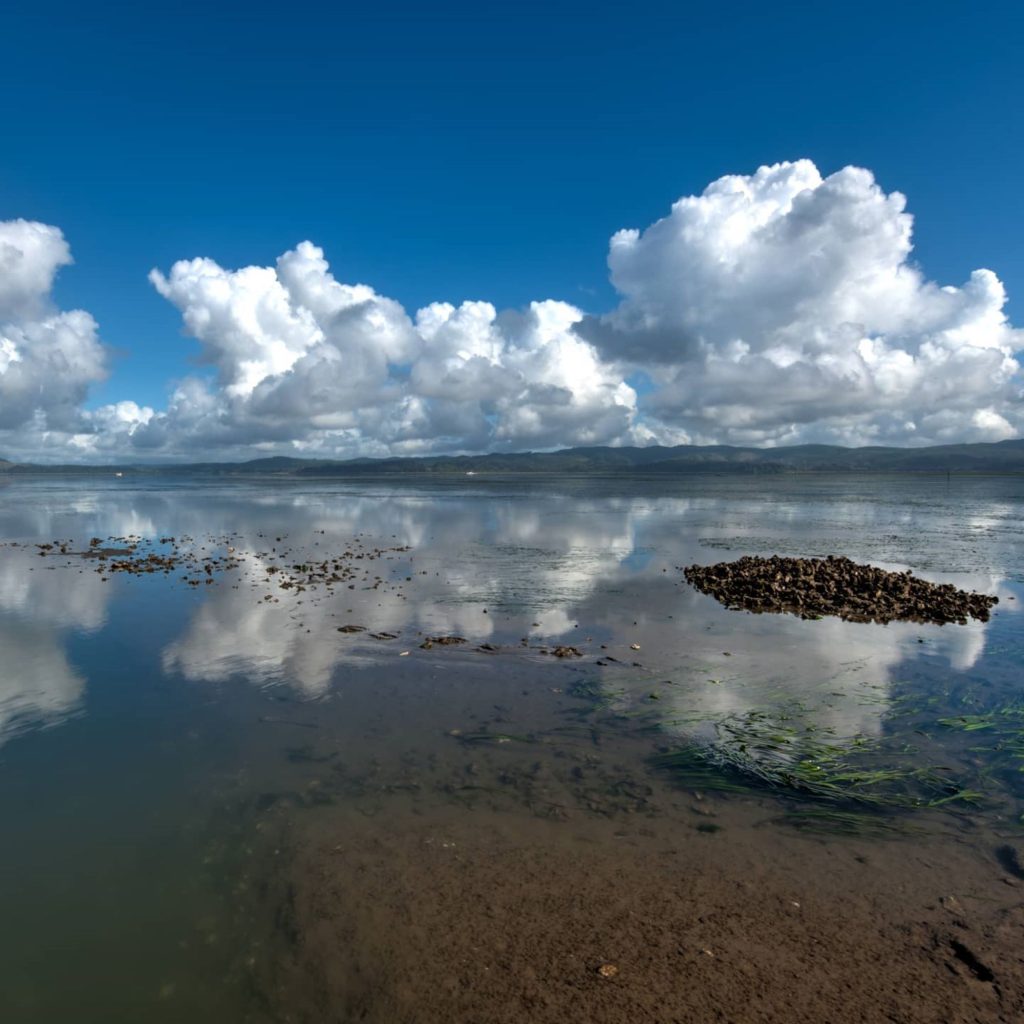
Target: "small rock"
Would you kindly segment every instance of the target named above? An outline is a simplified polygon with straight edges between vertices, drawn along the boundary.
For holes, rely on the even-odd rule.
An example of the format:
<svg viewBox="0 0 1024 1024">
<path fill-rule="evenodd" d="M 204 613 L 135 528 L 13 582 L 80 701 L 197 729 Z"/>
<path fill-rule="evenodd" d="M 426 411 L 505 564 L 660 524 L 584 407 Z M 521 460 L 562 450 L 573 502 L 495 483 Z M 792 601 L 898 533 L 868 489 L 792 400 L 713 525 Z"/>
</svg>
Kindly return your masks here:
<svg viewBox="0 0 1024 1024">
<path fill-rule="evenodd" d="M 962 916 L 964 912 L 964 908 L 954 895 L 940 897 L 939 902 L 945 909 L 957 916 Z"/>
<path fill-rule="evenodd" d="M 554 656 L 561 658 L 576 657 L 581 657 L 583 656 L 582 652 L 575 647 L 571 646 L 559 646 L 554 648 L 552 652 Z"/>
</svg>

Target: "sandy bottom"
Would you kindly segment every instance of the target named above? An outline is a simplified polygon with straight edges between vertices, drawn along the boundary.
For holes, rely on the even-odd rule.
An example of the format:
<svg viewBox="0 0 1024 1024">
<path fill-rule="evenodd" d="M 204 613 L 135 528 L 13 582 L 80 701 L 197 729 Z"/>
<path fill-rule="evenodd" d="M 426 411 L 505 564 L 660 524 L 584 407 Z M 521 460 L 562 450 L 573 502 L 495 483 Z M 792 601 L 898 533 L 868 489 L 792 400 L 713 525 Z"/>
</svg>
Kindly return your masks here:
<svg viewBox="0 0 1024 1024">
<path fill-rule="evenodd" d="M 1018 1022 L 1024 1019 L 1024 888 L 999 862 L 989 841 L 979 836 L 875 840 L 810 838 L 767 823 L 771 801 L 683 796 L 672 814 L 549 821 L 532 815 L 459 808 L 424 816 L 400 802 L 369 817 L 330 808 L 292 820 L 280 852 L 288 867 L 265 890 L 280 942 L 255 983 L 269 1019 L 306 1024 L 355 1021 L 421 1024 L 436 1022 L 760 1022 Z"/>
</svg>

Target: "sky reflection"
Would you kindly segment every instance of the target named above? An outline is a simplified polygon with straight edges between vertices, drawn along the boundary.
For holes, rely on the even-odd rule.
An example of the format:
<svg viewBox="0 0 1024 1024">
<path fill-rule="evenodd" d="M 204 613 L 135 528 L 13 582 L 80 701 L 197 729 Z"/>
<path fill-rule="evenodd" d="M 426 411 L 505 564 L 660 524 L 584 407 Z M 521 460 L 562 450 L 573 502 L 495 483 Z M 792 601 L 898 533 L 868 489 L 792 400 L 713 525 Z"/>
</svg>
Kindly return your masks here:
<svg viewBox="0 0 1024 1024">
<path fill-rule="evenodd" d="M 879 731 L 891 683 L 917 658 L 941 659 L 955 673 L 977 667 L 996 622 L 1014 629 L 1016 564 L 993 564 L 1008 551 L 1003 531 L 1015 530 L 1014 503 L 997 492 L 989 500 L 874 502 L 844 494 L 765 494 L 710 490 L 686 495 L 649 488 L 641 494 L 562 493 L 518 486 L 472 492 L 377 486 L 116 488 L 76 482 L 65 488 L 15 484 L 4 491 L 0 514 L 3 539 L 28 544 L 55 539 L 129 535 L 191 537 L 184 546 L 213 548 L 229 535 L 247 567 L 194 595 L 173 578 L 103 580 L 91 564 L 57 568 L 29 547 L 5 545 L 0 551 L 0 635 L 6 655 L 0 675 L 0 739 L 28 723 L 51 724 L 82 705 L 87 679 L 66 654 L 68 636 L 88 636 L 92 645 L 132 642 L 119 634 L 119 602 L 133 602 L 140 588 L 162 587 L 156 608 L 181 607 L 184 624 L 161 643 L 158 660 L 165 674 L 200 684 L 242 679 L 258 686 L 285 685 L 304 697 L 323 697 L 349 672 L 405 652 L 427 665 L 439 656 L 418 647 L 425 634 L 453 634 L 510 648 L 534 675 L 546 660 L 536 649 L 546 643 L 573 644 L 585 652 L 576 665 L 594 674 L 625 707 L 646 699 L 657 684 L 665 726 L 689 731 L 700 717 L 712 719 L 771 702 L 799 701 L 840 736 Z M 893 569 L 910 568 L 929 578 L 1001 596 L 996 620 L 964 626 L 880 625 L 729 612 L 685 584 L 678 566 L 764 552 L 768 540 L 784 553 L 821 554 L 824 537 L 834 537 L 834 549 Z M 297 591 L 280 590 L 266 570 L 272 565 L 336 555 L 356 537 L 369 546 L 412 549 L 374 562 L 368 583 Z M 398 635 L 387 642 L 337 632 L 347 622 Z M 950 549 L 945 572 L 937 547 L 958 536 Z M 974 551 L 979 569 L 958 572 Z"/>
</svg>

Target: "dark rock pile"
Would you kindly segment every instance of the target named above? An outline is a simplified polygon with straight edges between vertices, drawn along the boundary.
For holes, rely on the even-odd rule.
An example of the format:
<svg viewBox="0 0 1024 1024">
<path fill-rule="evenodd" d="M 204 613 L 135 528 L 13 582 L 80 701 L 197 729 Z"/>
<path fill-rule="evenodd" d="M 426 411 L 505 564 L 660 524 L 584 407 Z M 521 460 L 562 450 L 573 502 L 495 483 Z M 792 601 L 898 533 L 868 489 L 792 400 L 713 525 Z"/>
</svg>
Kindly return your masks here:
<svg viewBox="0 0 1024 1024">
<path fill-rule="evenodd" d="M 685 579 L 699 591 L 710 595 L 729 608 L 757 612 L 787 612 L 811 619 L 831 614 L 850 621 L 887 623 L 896 620 L 938 624 L 967 622 L 969 616 L 987 622 L 991 607 L 999 602 L 996 596 L 965 592 L 949 584 L 935 584 L 913 577 L 909 572 L 897 573 L 854 562 L 847 558 L 830 556 L 826 559 L 746 556 L 734 561 L 705 566 L 691 565 L 684 570 Z"/>
</svg>

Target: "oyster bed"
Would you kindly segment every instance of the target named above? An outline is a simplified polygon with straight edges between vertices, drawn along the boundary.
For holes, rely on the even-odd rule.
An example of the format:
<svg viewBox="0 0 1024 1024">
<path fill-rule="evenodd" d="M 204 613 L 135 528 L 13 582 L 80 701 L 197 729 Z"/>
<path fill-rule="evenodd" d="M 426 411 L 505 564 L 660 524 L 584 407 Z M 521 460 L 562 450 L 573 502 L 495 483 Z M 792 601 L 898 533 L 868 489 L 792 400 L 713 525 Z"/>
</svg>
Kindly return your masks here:
<svg viewBox="0 0 1024 1024">
<path fill-rule="evenodd" d="M 854 562 L 847 557 L 805 558 L 745 556 L 735 561 L 704 566 L 694 565 L 684 568 L 684 577 L 696 589 L 711 596 L 729 608 L 758 612 L 792 613 L 808 619 L 831 615 L 850 621 L 886 623 L 897 620 L 936 624 L 954 623 L 965 624 L 969 617 L 987 622 L 990 610 L 999 600 L 994 596 L 964 591 L 950 584 L 936 584 L 915 577 L 909 572 L 896 573 Z"/>
</svg>

